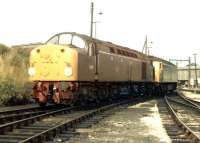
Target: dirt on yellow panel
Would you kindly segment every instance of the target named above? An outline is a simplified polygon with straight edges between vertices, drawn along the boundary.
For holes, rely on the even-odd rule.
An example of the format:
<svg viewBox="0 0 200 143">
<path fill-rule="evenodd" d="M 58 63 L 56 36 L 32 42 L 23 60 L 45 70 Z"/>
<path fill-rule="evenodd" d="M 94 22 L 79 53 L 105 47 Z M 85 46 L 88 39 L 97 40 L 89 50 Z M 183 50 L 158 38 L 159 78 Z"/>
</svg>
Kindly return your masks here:
<svg viewBox="0 0 200 143">
<path fill-rule="evenodd" d="M 42 81 L 59 81 L 63 80 L 66 81 L 77 80 L 77 52 L 73 49 L 66 46 L 52 45 L 45 45 L 34 49 L 31 53 L 30 64 L 30 68 L 32 68 L 34 74 L 31 77 L 30 75 L 30 80 L 35 81 L 39 80 Z"/>
</svg>

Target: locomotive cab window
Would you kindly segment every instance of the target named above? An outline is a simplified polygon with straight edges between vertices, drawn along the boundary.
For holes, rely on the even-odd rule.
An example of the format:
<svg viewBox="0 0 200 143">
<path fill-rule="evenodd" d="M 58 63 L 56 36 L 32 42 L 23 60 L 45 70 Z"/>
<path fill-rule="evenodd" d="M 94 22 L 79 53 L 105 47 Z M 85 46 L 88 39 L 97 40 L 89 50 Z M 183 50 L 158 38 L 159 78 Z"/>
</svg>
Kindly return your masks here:
<svg viewBox="0 0 200 143">
<path fill-rule="evenodd" d="M 82 49 L 85 48 L 85 41 L 81 38 L 77 36 L 73 36 L 72 45 L 76 46 L 77 47 Z"/>
<path fill-rule="evenodd" d="M 71 44 L 72 40 L 72 35 L 70 34 L 61 34 L 59 37 L 59 44 L 64 45 L 66 45 Z"/>
<path fill-rule="evenodd" d="M 58 35 L 52 38 L 48 41 L 46 42 L 49 44 L 58 44 L 59 36 Z"/>
</svg>

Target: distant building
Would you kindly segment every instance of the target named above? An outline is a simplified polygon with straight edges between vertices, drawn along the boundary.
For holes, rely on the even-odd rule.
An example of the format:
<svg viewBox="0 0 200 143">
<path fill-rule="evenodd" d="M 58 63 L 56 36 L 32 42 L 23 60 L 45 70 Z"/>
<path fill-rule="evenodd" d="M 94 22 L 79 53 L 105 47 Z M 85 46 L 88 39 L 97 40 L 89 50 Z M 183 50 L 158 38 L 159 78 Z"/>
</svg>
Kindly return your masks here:
<svg viewBox="0 0 200 143">
<path fill-rule="evenodd" d="M 23 44 L 17 45 L 13 45 L 12 48 L 33 48 L 43 45 L 45 43 L 43 43 L 37 42 L 39 43 L 35 43 Z"/>
<path fill-rule="evenodd" d="M 196 81 L 195 70 L 195 64 L 190 64 L 190 71 L 189 69 L 189 65 L 188 65 L 184 67 L 178 67 L 178 79 L 179 83 L 186 84 L 187 86 L 190 82 L 190 86 L 191 85 L 195 86 Z M 197 76 L 198 86 L 200 86 L 200 66 L 198 65 L 196 66 L 196 70 Z M 189 72 L 190 74 L 190 79 L 189 76 Z"/>
</svg>

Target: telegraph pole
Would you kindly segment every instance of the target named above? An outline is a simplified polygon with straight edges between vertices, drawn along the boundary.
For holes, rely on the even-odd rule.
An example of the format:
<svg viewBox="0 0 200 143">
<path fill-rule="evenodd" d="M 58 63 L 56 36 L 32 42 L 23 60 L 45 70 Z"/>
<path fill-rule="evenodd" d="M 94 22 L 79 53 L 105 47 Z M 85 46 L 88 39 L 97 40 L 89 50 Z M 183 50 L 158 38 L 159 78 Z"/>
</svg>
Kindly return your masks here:
<svg viewBox="0 0 200 143">
<path fill-rule="evenodd" d="M 145 40 L 142 51 L 142 53 L 143 53 L 145 49 L 145 54 L 147 54 L 147 36 L 146 34 Z"/>
<path fill-rule="evenodd" d="M 145 43 L 145 54 L 147 54 L 148 45 L 147 40 L 148 42 L 147 36 L 146 34 Z"/>
<path fill-rule="evenodd" d="M 145 55 L 149 56 L 149 49 L 153 47 L 149 47 L 148 45 L 148 41 L 147 36 L 146 34 L 145 40 L 142 51 L 142 53 L 147 54 Z M 150 43 L 152 44 L 154 42 L 151 41 Z"/>
<path fill-rule="evenodd" d="M 191 74 L 191 67 L 190 69 L 191 62 L 191 58 L 189 56 L 188 61 L 189 62 L 188 69 L 188 78 L 189 79 L 188 82 L 189 80 L 188 85 L 190 88 L 190 84 Z"/>
<path fill-rule="evenodd" d="M 195 68 L 195 82 L 196 80 L 195 84 L 196 82 L 195 86 L 198 87 L 197 75 L 196 62 L 196 55 L 198 54 L 194 53 L 193 55 L 194 55 Z"/>
<path fill-rule="evenodd" d="M 95 3 L 91 2 L 91 17 L 90 30 L 90 36 L 92 39 L 93 35 L 93 22 L 94 24 L 93 19 L 93 14 L 94 8 L 94 4 Z"/>
</svg>

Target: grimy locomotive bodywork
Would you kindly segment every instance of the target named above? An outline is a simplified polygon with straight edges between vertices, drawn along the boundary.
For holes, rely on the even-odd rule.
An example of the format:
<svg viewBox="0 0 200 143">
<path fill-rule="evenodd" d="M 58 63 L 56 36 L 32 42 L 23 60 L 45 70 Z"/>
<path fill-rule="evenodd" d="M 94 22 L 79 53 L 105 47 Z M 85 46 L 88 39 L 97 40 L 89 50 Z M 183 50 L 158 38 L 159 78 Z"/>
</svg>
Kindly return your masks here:
<svg viewBox="0 0 200 143">
<path fill-rule="evenodd" d="M 33 96 L 38 103 L 45 104 L 50 101 L 58 104 L 61 103 L 70 103 L 79 102 L 83 104 L 105 100 L 127 95 L 131 93 L 135 95 L 142 95 L 159 94 L 163 92 L 175 90 L 176 88 L 177 75 L 176 70 L 176 66 L 164 60 L 152 56 L 148 56 L 137 51 L 111 43 L 91 38 L 85 35 L 68 32 L 56 34 L 48 40 L 45 45 L 36 48 L 31 51 L 30 60 L 30 67 L 28 71 L 30 76 L 30 80 L 34 81 Z"/>
</svg>

